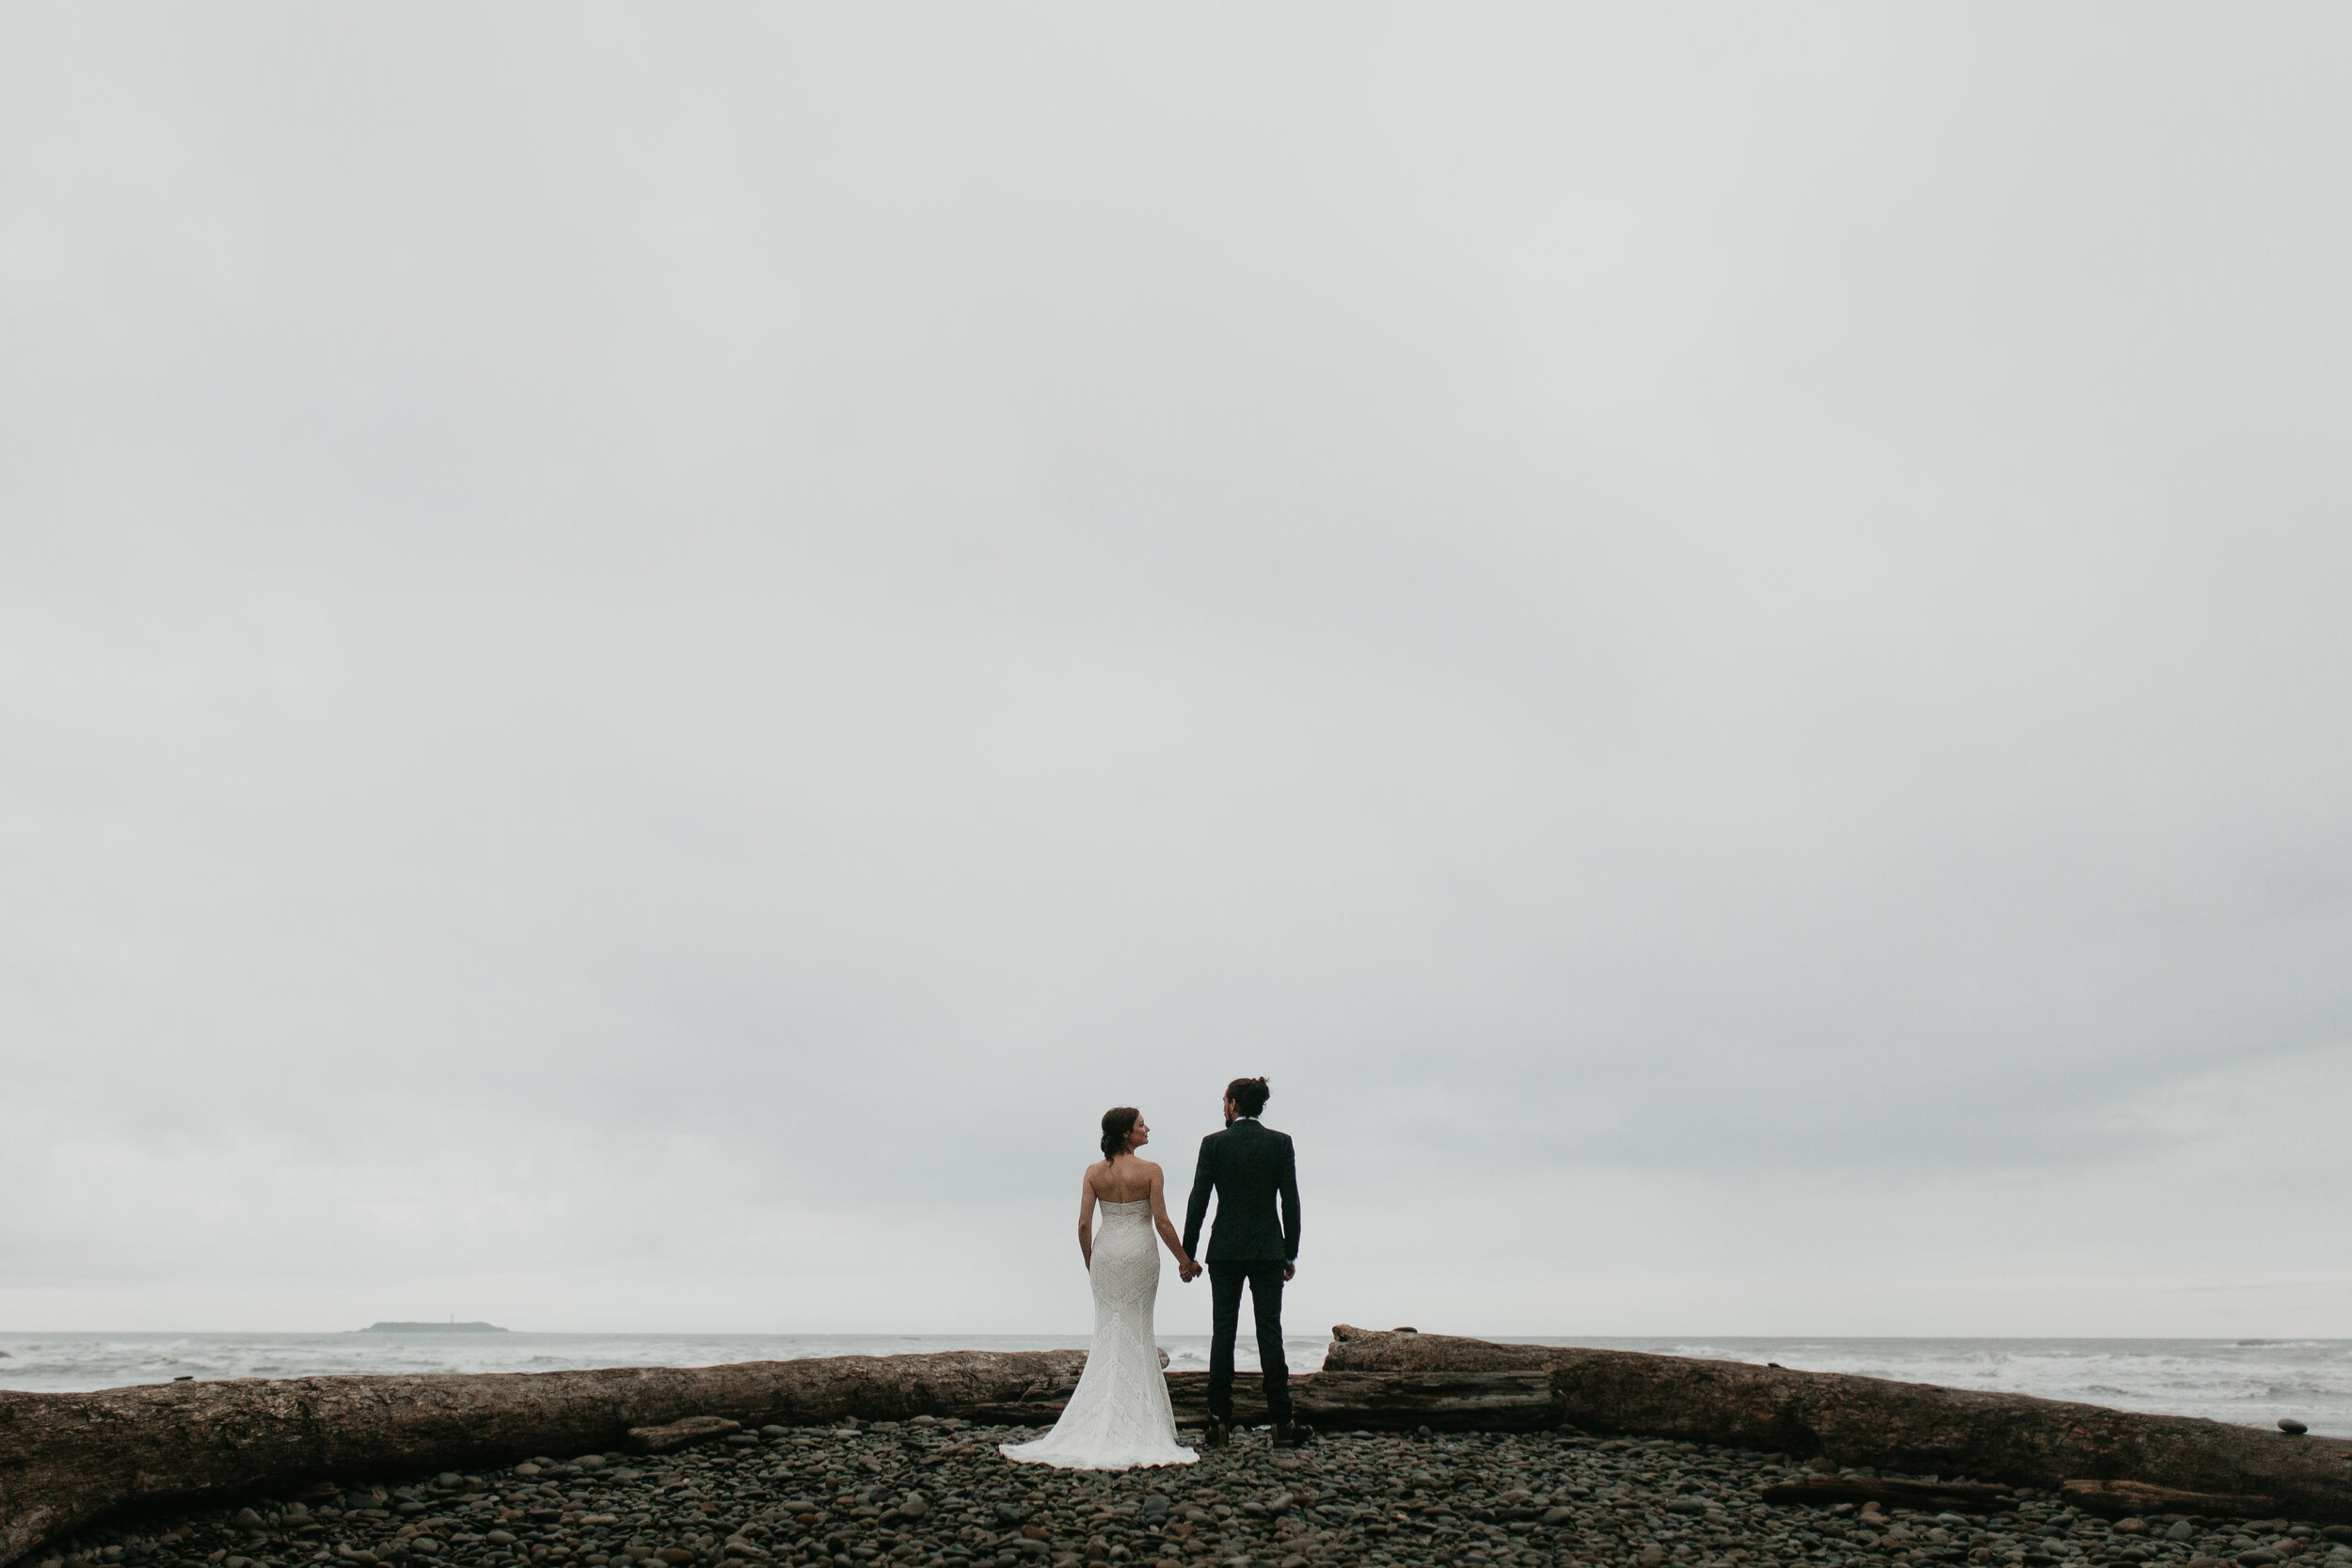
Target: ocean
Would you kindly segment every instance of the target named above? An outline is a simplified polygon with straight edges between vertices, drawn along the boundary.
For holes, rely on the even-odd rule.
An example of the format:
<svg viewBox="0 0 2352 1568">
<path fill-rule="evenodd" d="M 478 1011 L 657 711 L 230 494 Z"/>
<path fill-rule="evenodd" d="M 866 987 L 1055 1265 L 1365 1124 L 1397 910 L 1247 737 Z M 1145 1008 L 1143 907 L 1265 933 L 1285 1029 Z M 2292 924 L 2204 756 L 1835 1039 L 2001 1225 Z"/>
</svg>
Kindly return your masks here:
<svg viewBox="0 0 2352 1568">
<path fill-rule="evenodd" d="M 1648 1351 L 2004 1391 L 2266 1427 L 2292 1416 L 2323 1435 L 2352 1436 L 2352 1339 L 1667 1338 L 1499 1337 L 1524 1342 Z M 175 1379 L 432 1372 L 529 1371 L 620 1366 L 691 1366 L 812 1356 L 901 1354 L 960 1349 L 1032 1350 L 1084 1347 L 1085 1336 L 620 1335 L 512 1333 L 100 1334 L 0 1332 L 0 1388 L 33 1391 L 84 1390 Z M 1206 1337 L 1164 1336 L 1172 1370 L 1206 1370 Z M 1318 1368 L 1328 1341 L 1320 1335 L 1287 1339 L 1287 1357 L 1296 1371 Z M 1255 1370 L 1255 1349 L 1245 1341 L 1236 1358 L 1243 1369 Z"/>
</svg>

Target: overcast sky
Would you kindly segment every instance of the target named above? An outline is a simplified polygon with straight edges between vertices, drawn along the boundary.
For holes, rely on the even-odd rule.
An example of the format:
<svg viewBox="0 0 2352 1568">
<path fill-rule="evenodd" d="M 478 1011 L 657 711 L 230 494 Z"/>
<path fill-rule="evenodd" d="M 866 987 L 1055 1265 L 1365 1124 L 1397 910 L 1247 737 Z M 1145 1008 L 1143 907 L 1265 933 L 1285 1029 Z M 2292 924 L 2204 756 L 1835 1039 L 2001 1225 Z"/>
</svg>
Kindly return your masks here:
<svg viewBox="0 0 2352 1568">
<path fill-rule="evenodd" d="M 1545 1334 L 2344 1334 L 2352 1329 L 2352 12 L 2334 6 L 1378 7 L 15 7 L 0 38 L 0 1328 L 325 1329 L 448 1313 L 543 1329 L 1069 1332 L 1090 1321 L 1070 1227 L 1103 1108 L 1140 1104 L 1180 1196 L 1228 1077 L 1263 1072 L 1300 1152 L 1307 1238 L 1288 1321 Z M 1206 1332 L 1208 1299 L 1168 1272 L 1162 1329 Z"/>
</svg>

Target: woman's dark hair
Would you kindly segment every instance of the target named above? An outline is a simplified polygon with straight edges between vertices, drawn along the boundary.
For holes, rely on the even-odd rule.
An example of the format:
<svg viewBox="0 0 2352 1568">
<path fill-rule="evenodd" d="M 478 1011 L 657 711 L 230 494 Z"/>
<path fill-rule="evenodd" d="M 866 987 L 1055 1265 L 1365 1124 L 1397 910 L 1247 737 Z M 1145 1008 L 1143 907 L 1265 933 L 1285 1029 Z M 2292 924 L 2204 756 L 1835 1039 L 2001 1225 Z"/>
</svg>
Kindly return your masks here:
<svg viewBox="0 0 2352 1568">
<path fill-rule="evenodd" d="M 1139 1111 L 1134 1107 L 1121 1106 L 1106 1111 L 1102 1119 L 1102 1136 L 1100 1146 L 1106 1161 L 1127 1150 L 1127 1142 L 1139 1117 Z"/>
<path fill-rule="evenodd" d="M 1251 1078 L 1237 1078 L 1230 1083 L 1225 1096 L 1235 1102 L 1242 1115 L 1252 1117 L 1260 1115 L 1270 1096 L 1266 1079 L 1263 1077 Z"/>
</svg>

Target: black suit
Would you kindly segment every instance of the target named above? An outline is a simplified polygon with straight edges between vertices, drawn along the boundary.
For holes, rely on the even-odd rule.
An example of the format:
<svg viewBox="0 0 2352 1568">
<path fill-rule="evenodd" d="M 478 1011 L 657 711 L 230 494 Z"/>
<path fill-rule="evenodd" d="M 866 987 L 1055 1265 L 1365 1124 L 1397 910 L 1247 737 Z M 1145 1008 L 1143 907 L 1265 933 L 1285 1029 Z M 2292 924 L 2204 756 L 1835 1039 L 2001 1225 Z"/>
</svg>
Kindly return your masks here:
<svg viewBox="0 0 2352 1568">
<path fill-rule="evenodd" d="M 1284 1268 L 1295 1260 L 1299 1240 L 1299 1206 L 1293 1145 L 1289 1135 L 1264 1128 L 1255 1117 L 1241 1117 L 1203 1139 L 1187 1209 L 1184 1243 L 1186 1256 L 1202 1259 L 1195 1247 L 1213 1191 L 1217 1196 L 1217 1215 L 1204 1260 L 1211 1279 L 1214 1315 L 1208 1404 L 1212 1417 L 1230 1422 L 1232 1411 L 1233 1359 L 1242 1289 L 1246 1282 L 1250 1290 L 1269 1418 L 1287 1423 L 1292 1412 L 1279 1318 Z"/>
</svg>

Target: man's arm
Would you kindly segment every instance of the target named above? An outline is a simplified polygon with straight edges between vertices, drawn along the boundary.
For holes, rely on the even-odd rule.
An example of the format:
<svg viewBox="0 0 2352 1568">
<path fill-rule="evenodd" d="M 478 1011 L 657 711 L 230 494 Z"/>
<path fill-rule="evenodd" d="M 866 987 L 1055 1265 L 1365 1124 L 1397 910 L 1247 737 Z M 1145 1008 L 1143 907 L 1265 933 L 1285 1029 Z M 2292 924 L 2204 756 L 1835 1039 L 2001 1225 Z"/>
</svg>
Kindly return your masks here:
<svg viewBox="0 0 2352 1568">
<path fill-rule="evenodd" d="M 1286 1261 L 1295 1266 L 1300 1243 L 1300 1204 L 1295 1174 L 1295 1148 L 1286 1136 L 1284 1143 L 1279 1189 Z"/>
<path fill-rule="evenodd" d="M 1183 1250 L 1186 1257 L 1199 1258 L 1198 1241 L 1215 1182 L 1212 1165 L 1212 1152 L 1216 1133 L 1203 1138 L 1197 1164 L 1195 1180 L 1188 1201 Z"/>
</svg>

